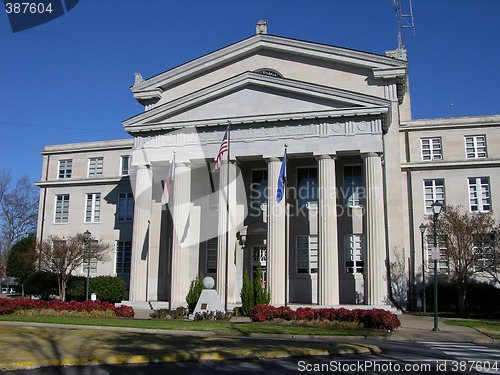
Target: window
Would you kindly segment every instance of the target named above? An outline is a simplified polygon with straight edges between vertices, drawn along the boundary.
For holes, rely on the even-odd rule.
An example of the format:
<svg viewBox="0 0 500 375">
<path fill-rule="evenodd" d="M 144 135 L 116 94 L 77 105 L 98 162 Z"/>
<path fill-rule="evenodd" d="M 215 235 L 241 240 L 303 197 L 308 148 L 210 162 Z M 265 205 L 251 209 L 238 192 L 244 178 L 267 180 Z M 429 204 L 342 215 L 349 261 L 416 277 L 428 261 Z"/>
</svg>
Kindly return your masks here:
<svg viewBox="0 0 500 375">
<path fill-rule="evenodd" d="M 95 257 L 91 257 L 90 262 L 90 274 L 96 274 L 97 272 L 97 260 Z M 88 253 L 84 258 L 84 260 L 82 264 L 82 274 L 88 274 L 88 264 L 89 266 L 88 257 Z"/>
<path fill-rule="evenodd" d="M 253 255 L 252 262 L 252 271 L 253 269 L 252 279 L 256 274 L 259 263 L 261 267 L 262 275 L 263 280 L 261 280 L 261 285 L 265 288 L 267 281 L 267 246 L 254 246 L 252 254 Z"/>
<path fill-rule="evenodd" d="M 216 274 L 217 272 L 217 254 L 218 240 L 217 238 L 213 238 L 206 241 L 206 274 Z"/>
<path fill-rule="evenodd" d="M 467 159 L 478 158 L 487 158 L 486 141 L 486 135 L 479 135 L 477 136 L 466 136 L 465 141 L 466 155 Z"/>
<path fill-rule="evenodd" d="M 103 158 L 101 157 L 99 158 L 90 158 L 89 160 L 89 164 L 88 177 L 98 177 L 102 176 L 103 170 Z"/>
<path fill-rule="evenodd" d="M 71 178 L 72 172 L 72 162 L 71 158 L 66 160 L 59 160 L 58 177 L 60 179 L 67 179 Z"/>
<path fill-rule="evenodd" d="M 362 206 L 362 196 L 363 192 L 362 179 L 362 165 L 354 165 L 352 166 L 344 166 L 344 182 L 343 187 L 344 205 L 350 207 Z"/>
<path fill-rule="evenodd" d="M 267 170 L 263 169 L 258 169 L 256 170 L 252 170 L 251 174 L 250 197 L 251 202 L 250 205 L 250 215 L 257 216 L 261 214 L 261 204 L 267 204 L 268 198 L 268 175 Z"/>
<path fill-rule="evenodd" d="M 318 243 L 317 236 L 313 235 L 298 235 L 297 238 L 297 273 L 302 274 L 316 274 L 318 271 Z"/>
<path fill-rule="evenodd" d="M 56 203 L 54 221 L 56 223 L 67 223 L 68 221 L 69 207 L 69 201 L 70 195 L 68 194 L 63 194 L 61 195 L 56 195 Z"/>
<path fill-rule="evenodd" d="M 130 163 L 130 156 L 126 155 L 128 156 L 121 156 L 120 161 L 120 176 L 127 176 L 129 175 Z"/>
<path fill-rule="evenodd" d="M 361 235 L 348 234 L 344 238 L 345 260 L 346 273 L 351 274 L 360 274 L 364 273 L 364 266 L 362 246 L 362 239 Z"/>
<path fill-rule="evenodd" d="M 442 160 L 442 155 L 441 138 L 437 137 L 437 138 L 421 138 L 421 144 L 422 160 L 426 161 L 431 160 Z"/>
<path fill-rule="evenodd" d="M 494 267 L 495 263 L 495 252 L 493 248 L 488 246 L 483 247 L 473 247 L 474 255 L 474 263 L 473 272 L 482 272 L 490 270 Z"/>
<path fill-rule="evenodd" d="M 133 220 L 134 208 L 134 202 L 133 195 L 130 191 L 129 193 L 119 193 L 117 209 L 117 220 L 120 222 L 127 222 Z"/>
<path fill-rule="evenodd" d="M 86 195 L 86 210 L 85 223 L 98 223 L 100 218 L 101 197 L 101 193 L 91 193 Z"/>
<path fill-rule="evenodd" d="M 318 173 L 316 167 L 309 167 L 307 168 L 297 168 L 297 192 L 299 207 L 303 207 L 309 202 L 318 202 Z"/>
<path fill-rule="evenodd" d="M 132 245 L 131 241 L 116 241 L 116 263 L 115 270 L 116 274 L 121 274 L 125 273 L 129 275 L 131 266 L 131 253 Z"/>
<path fill-rule="evenodd" d="M 437 242 L 439 250 L 439 254 L 440 256 L 438 262 L 438 274 L 442 274 L 445 275 L 449 274 L 449 258 L 447 252 L 447 248 L 440 244 L 445 244 L 445 238 L 442 236 L 438 236 Z M 426 242 L 426 247 L 428 263 L 427 262 L 428 272 L 434 273 L 434 265 L 433 254 L 434 242 L 433 236 L 426 236 L 427 241 Z"/>
<path fill-rule="evenodd" d="M 424 180 L 424 194 L 425 214 L 431 214 L 433 213 L 431 205 L 436 201 L 438 201 L 444 205 L 445 205 L 445 196 L 444 179 L 435 179 L 431 180 Z"/>
<path fill-rule="evenodd" d="M 489 181 L 489 177 L 475 177 L 471 178 L 468 178 L 469 195 L 470 209 L 473 212 L 479 211 L 480 212 L 487 212 L 491 210 L 490 189 Z"/>
</svg>

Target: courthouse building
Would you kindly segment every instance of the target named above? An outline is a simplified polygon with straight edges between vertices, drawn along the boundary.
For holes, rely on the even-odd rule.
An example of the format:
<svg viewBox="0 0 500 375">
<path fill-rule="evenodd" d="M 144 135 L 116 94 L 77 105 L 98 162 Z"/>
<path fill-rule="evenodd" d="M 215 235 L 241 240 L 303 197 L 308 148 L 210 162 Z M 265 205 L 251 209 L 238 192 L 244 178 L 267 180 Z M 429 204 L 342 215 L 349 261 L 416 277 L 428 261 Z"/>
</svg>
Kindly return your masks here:
<svg viewBox="0 0 500 375">
<path fill-rule="evenodd" d="M 108 262 L 91 263 L 91 273 L 123 276 L 129 283 L 129 301 L 169 301 L 173 307 L 184 304 L 190 283 L 198 274 L 213 276 L 222 302 L 231 306 L 239 304 L 243 274 L 261 266 L 274 305 L 295 304 L 387 306 L 400 297 L 390 285 L 398 275 L 390 275 L 389 263 L 403 262 L 411 291 L 421 270 L 420 237 L 419 228 L 435 199 L 474 211 L 489 211 L 498 206 L 495 187 L 500 186 L 500 116 L 412 120 L 406 56 L 403 49 L 381 55 L 270 35 L 260 23 L 255 35 L 147 79 L 138 74 L 131 89 L 135 99 L 144 106 L 144 111 L 123 122 L 124 128 L 134 139 L 48 146 L 42 151 L 43 160 L 38 231 L 38 237 L 69 236 L 89 230 L 94 238 L 114 245 Z M 286 145 L 286 194 L 280 202 L 275 198 Z M 216 172 L 213 166 L 227 128 L 229 149 Z M 168 203 L 162 204 L 164 185 L 171 186 Z"/>
</svg>

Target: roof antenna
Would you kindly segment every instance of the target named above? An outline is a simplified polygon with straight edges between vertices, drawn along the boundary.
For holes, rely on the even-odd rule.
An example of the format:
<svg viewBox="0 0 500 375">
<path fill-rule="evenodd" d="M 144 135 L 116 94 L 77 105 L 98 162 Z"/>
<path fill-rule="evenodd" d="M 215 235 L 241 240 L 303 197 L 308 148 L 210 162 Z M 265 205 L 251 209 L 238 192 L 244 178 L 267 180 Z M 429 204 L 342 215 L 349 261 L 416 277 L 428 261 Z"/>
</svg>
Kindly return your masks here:
<svg viewBox="0 0 500 375">
<path fill-rule="evenodd" d="M 414 21 L 412 7 L 412 0 L 394 0 L 394 7 L 395 7 L 398 24 L 398 50 L 404 49 L 403 29 L 408 28 L 412 28 L 415 34 L 414 25 Z"/>
</svg>

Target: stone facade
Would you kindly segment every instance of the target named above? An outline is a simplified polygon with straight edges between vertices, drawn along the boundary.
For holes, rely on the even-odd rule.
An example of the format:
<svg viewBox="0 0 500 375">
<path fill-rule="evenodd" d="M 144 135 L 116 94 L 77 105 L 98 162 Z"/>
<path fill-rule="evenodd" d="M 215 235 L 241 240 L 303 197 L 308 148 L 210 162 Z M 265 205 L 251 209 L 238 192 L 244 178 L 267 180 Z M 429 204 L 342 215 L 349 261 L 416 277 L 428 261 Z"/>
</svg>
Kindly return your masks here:
<svg viewBox="0 0 500 375">
<path fill-rule="evenodd" d="M 89 229 L 96 238 L 118 244 L 112 262 L 97 265 L 97 274 L 120 274 L 130 280 L 130 301 L 170 301 L 172 307 L 184 305 L 189 283 L 200 273 L 214 277 L 221 302 L 230 306 L 238 304 L 243 272 L 252 272 L 260 263 L 275 306 L 290 303 L 323 305 L 356 304 L 383 306 L 390 304 L 387 265 L 396 258 L 408 263 L 412 277 L 418 272 L 420 240 L 418 226 L 424 219 L 424 192 L 439 193 L 441 180 L 446 179 L 446 203 L 469 205 L 470 181 L 484 186 L 487 176 L 490 206 L 482 205 L 480 209 L 494 209 L 498 169 L 500 116 L 448 119 L 411 120 L 406 61 L 391 52 L 383 56 L 259 33 L 247 39 L 145 80 L 137 78 L 131 92 L 146 110 L 122 123 L 134 140 L 45 147 L 42 176 L 38 238 L 46 238 L 49 234 L 69 235 Z M 229 123 L 230 144 L 229 159 L 214 173 L 214 159 Z M 285 200 L 276 201 L 277 182 L 286 145 L 287 153 L 287 186 Z M 172 195 L 167 206 L 161 203 L 162 191 L 171 162 L 174 172 Z M 130 176 L 119 176 L 120 156 L 130 156 Z M 95 193 L 100 193 L 99 222 L 87 222 L 95 207 Z M 59 162 L 72 160 L 73 172 L 65 178 Z M 99 177 L 87 173 L 98 165 L 100 156 L 102 172 Z M 132 193 L 134 201 L 132 214 L 125 208 Z"/>
</svg>

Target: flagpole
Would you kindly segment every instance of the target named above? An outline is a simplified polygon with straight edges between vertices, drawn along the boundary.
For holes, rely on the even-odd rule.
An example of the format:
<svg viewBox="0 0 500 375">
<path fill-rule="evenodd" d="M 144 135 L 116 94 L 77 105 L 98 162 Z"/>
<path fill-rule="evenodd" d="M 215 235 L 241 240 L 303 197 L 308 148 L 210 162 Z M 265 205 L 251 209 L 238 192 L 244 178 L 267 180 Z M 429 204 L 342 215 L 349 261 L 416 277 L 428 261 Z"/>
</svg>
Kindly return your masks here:
<svg viewBox="0 0 500 375">
<path fill-rule="evenodd" d="M 228 307 L 228 274 L 229 266 L 228 268 L 229 252 L 229 214 L 230 210 L 229 205 L 229 200 L 230 166 L 230 130 L 231 120 L 227 120 L 228 124 L 227 125 L 227 169 L 226 192 L 226 230 L 225 253 L 225 290 L 224 294 L 225 298 L 225 310 L 227 313 Z"/>
<path fill-rule="evenodd" d="M 173 264 L 173 258 L 172 254 L 173 244 L 173 238 L 174 234 L 173 227 L 173 218 L 171 208 L 172 197 L 174 193 L 173 184 L 172 185 L 171 191 L 169 194 L 169 199 L 167 203 L 166 219 L 167 223 L 167 265 L 169 269 L 170 276 L 169 295 L 169 310 L 173 309 L 172 308 L 172 286 Z M 175 179 L 175 157 L 176 151 L 175 147 L 173 151 L 172 162 L 172 168 L 173 176 Z M 172 236 L 169 239 L 169 234 Z M 168 184 L 168 181 L 164 182 Z M 169 258 L 171 260 L 168 262 Z"/>
<path fill-rule="evenodd" d="M 285 306 L 288 306 L 288 244 L 288 213 L 287 190 L 287 182 L 288 178 L 285 178 L 284 185 L 284 192 L 285 214 L 285 297 Z M 285 144 L 285 159 L 287 156 L 287 150 L 288 144 Z M 287 175 L 285 169 L 285 177 Z M 286 170 L 286 163 L 285 168 Z"/>
</svg>

